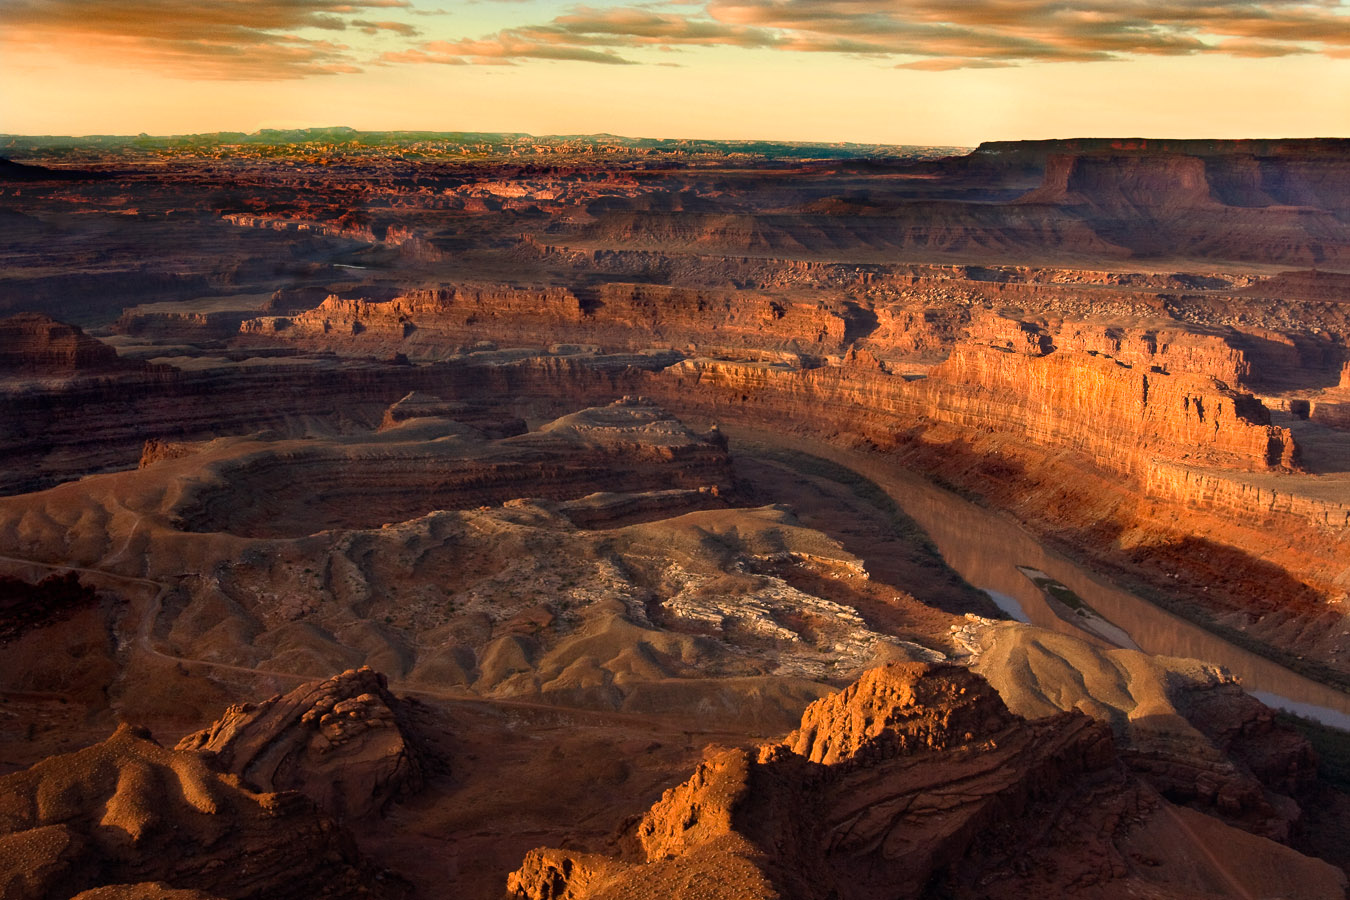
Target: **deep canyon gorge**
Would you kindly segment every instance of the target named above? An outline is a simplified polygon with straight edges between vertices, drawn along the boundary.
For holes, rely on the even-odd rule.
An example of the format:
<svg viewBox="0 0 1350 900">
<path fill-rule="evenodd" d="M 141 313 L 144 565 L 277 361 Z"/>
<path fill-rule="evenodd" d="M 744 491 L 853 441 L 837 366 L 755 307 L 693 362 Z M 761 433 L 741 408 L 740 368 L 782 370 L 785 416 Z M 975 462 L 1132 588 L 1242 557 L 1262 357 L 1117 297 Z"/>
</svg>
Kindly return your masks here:
<svg viewBox="0 0 1350 900">
<path fill-rule="evenodd" d="M 957 157 L 908 149 L 856 158 L 806 144 L 753 153 L 543 139 L 485 151 L 300 132 L 262 153 L 224 137 L 149 151 L 132 142 L 76 148 L 0 135 L 0 301 L 0 894 L 7 898 L 604 898 L 1185 897 L 1345 897 L 1350 842 L 1350 140 L 991 142 Z"/>
</svg>

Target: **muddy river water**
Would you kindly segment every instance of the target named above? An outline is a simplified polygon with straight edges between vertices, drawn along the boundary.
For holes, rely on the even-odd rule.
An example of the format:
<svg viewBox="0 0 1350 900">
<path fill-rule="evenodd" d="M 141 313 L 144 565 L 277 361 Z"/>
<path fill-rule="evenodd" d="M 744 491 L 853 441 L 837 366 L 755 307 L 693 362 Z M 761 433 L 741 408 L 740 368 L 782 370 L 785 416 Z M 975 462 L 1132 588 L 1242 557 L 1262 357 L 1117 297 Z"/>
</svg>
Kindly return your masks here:
<svg viewBox="0 0 1350 900">
<path fill-rule="evenodd" d="M 835 448 L 825 444 L 756 434 L 752 436 L 825 458 L 865 476 L 884 490 L 930 537 L 949 566 L 972 585 L 988 592 L 1003 609 L 1025 622 L 1086 637 L 1052 612 L 1042 591 L 1018 567 L 1038 569 L 1067 586 L 1096 611 L 1124 631 L 1143 651 L 1156 655 L 1191 657 L 1218 664 L 1240 677 L 1247 690 L 1267 703 L 1350 731 L 1350 696 L 1237 646 L 1122 589 L 1045 546 L 1011 518 L 973 504 L 915 474 L 890 466 L 877 456 Z"/>
</svg>

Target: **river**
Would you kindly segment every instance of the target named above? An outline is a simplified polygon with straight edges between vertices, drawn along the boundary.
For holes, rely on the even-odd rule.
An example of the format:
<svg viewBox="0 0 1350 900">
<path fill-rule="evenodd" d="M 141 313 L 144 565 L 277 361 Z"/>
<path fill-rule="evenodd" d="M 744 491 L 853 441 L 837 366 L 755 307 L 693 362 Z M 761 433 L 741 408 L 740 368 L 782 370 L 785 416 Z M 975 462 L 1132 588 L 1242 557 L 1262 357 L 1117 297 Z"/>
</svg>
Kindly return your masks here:
<svg viewBox="0 0 1350 900">
<path fill-rule="evenodd" d="M 1220 665 L 1239 677 L 1247 690 L 1267 704 L 1350 731 L 1350 695 L 1305 677 L 1227 641 L 1136 596 L 1047 547 L 1009 516 L 979 507 L 913 473 L 887 464 L 880 456 L 837 448 L 823 443 L 745 430 L 745 437 L 822 457 L 867 477 L 886 492 L 904 512 L 926 531 L 948 565 L 972 585 L 989 593 L 999 606 L 1021 621 L 1091 639 L 1057 617 L 1046 604 L 1044 594 L 1017 566 L 1039 569 L 1070 588 L 1106 619 L 1123 629 L 1140 648 L 1153 655 L 1189 657 Z"/>
</svg>

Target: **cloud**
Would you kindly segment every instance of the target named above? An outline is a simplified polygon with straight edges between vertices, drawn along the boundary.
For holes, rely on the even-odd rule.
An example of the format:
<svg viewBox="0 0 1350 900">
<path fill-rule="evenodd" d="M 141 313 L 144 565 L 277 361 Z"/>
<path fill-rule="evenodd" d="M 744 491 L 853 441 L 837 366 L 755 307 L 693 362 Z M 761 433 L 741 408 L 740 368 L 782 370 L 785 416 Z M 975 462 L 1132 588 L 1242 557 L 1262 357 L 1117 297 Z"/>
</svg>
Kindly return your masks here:
<svg viewBox="0 0 1350 900">
<path fill-rule="evenodd" d="M 417 43 L 421 31 L 405 18 L 447 15 L 443 8 L 414 9 L 409 0 L 57 0 L 0 0 L 0 43 L 60 50 L 87 58 L 160 68 L 180 77 L 271 80 L 358 71 L 367 64 L 516 65 L 532 61 L 579 62 L 619 66 L 653 61 L 647 51 L 726 46 L 765 52 L 829 54 L 876 60 L 901 69 L 940 71 L 967 68 L 995 68 L 1042 62 L 1088 62 L 1152 56 L 1219 55 L 1248 58 L 1319 54 L 1335 58 L 1350 57 L 1350 0 L 853 0 L 657 0 L 618 6 L 579 5 L 543 21 L 529 23 L 526 3 L 502 4 L 521 23 L 486 34 L 444 35 L 453 19 L 416 19 L 437 32 Z"/>
<path fill-rule="evenodd" d="M 320 36 L 354 29 L 369 34 L 387 33 L 410 38 L 418 33 L 412 25 L 386 19 L 374 20 L 357 16 L 410 8 L 410 0 L 192 0 L 133 0 L 124 3 L 101 0 L 3 0 L 0 4 L 0 42 L 45 47 L 94 59 L 160 68 L 180 77 L 205 79 L 270 80 L 361 71 L 360 54 L 349 45 Z"/>
<path fill-rule="evenodd" d="M 1223 52 L 1237 57 L 1254 58 L 1267 58 L 1310 54 L 1315 52 L 1309 48 L 1297 44 L 1272 42 L 1239 38 L 1223 40 L 1218 48 Z M 1340 52 L 1334 51 L 1329 55 L 1338 56 Z"/>
<path fill-rule="evenodd" d="M 480 40 L 438 41 L 428 42 L 413 50 L 385 53 L 380 60 L 387 63 L 406 63 L 415 62 L 460 65 L 471 63 L 493 65 L 510 65 L 521 59 L 566 60 L 618 65 L 630 65 L 635 63 L 609 50 L 600 51 L 563 42 L 538 41 L 525 36 L 520 32 L 505 32 Z"/>
<path fill-rule="evenodd" d="M 992 68 L 1033 62 L 1102 61 L 1144 56 L 1219 54 L 1251 58 L 1317 53 L 1339 57 L 1350 45 L 1350 11 L 1343 0 L 944 0 L 705 0 L 669 0 L 643 6 L 579 7 L 543 23 L 510 27 L 475 40 L 432 42 L 410 53 L 386 55 L 385 61 L 422 61 L 496 64 L 527 59 L 566 59 L 603 63 L 628 62 L 631 51 L 699 46 L 721 46 L 790 52 L 838 54 L 896 60 L 895 67 L 935 71 L 963 68 Z"/>
<path fill-rule="evenodd" d="M 986 69 L 993 68 L 1005 68 L 1014 65 L 1013 63 L 990 60 L 974 59 L 959 57 L 936 57 L 905 63 L 896 64 L 895 68 L 925 71 L 948 71 L 966 68 Z"/>
<path fill-rule="evenodd" d="M 406 23 L 390 21 L 374 21 L 354 19 L 346 23 L 352 27 L 358 28 L 368 34 L 375 34 L 381 31 L 389 31 L 407 37 L 412 37 L 419 33 L 417 28 Z"/>
</svg>

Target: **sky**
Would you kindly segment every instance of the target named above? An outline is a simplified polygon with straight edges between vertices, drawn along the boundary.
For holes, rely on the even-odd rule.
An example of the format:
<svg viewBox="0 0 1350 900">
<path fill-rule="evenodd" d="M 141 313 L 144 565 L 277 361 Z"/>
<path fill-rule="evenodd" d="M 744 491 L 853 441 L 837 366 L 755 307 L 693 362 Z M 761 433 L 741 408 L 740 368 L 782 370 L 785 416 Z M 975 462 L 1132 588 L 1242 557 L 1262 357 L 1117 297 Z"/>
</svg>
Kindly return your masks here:
<svg viewBox="0 0 1350 900">
<path fill-rule="evenodd" d="M 820 141 L 973 146 L 981 141 L 1083 136 L 1236 138 L 1350 136 L 1350 0 L 655 0 L 569 2 L 534 0 L 0 0 L 0 132 L 19 134 L 173 134 L 339 125 L 366 130 L 403 129 Z"/>
</svg>

